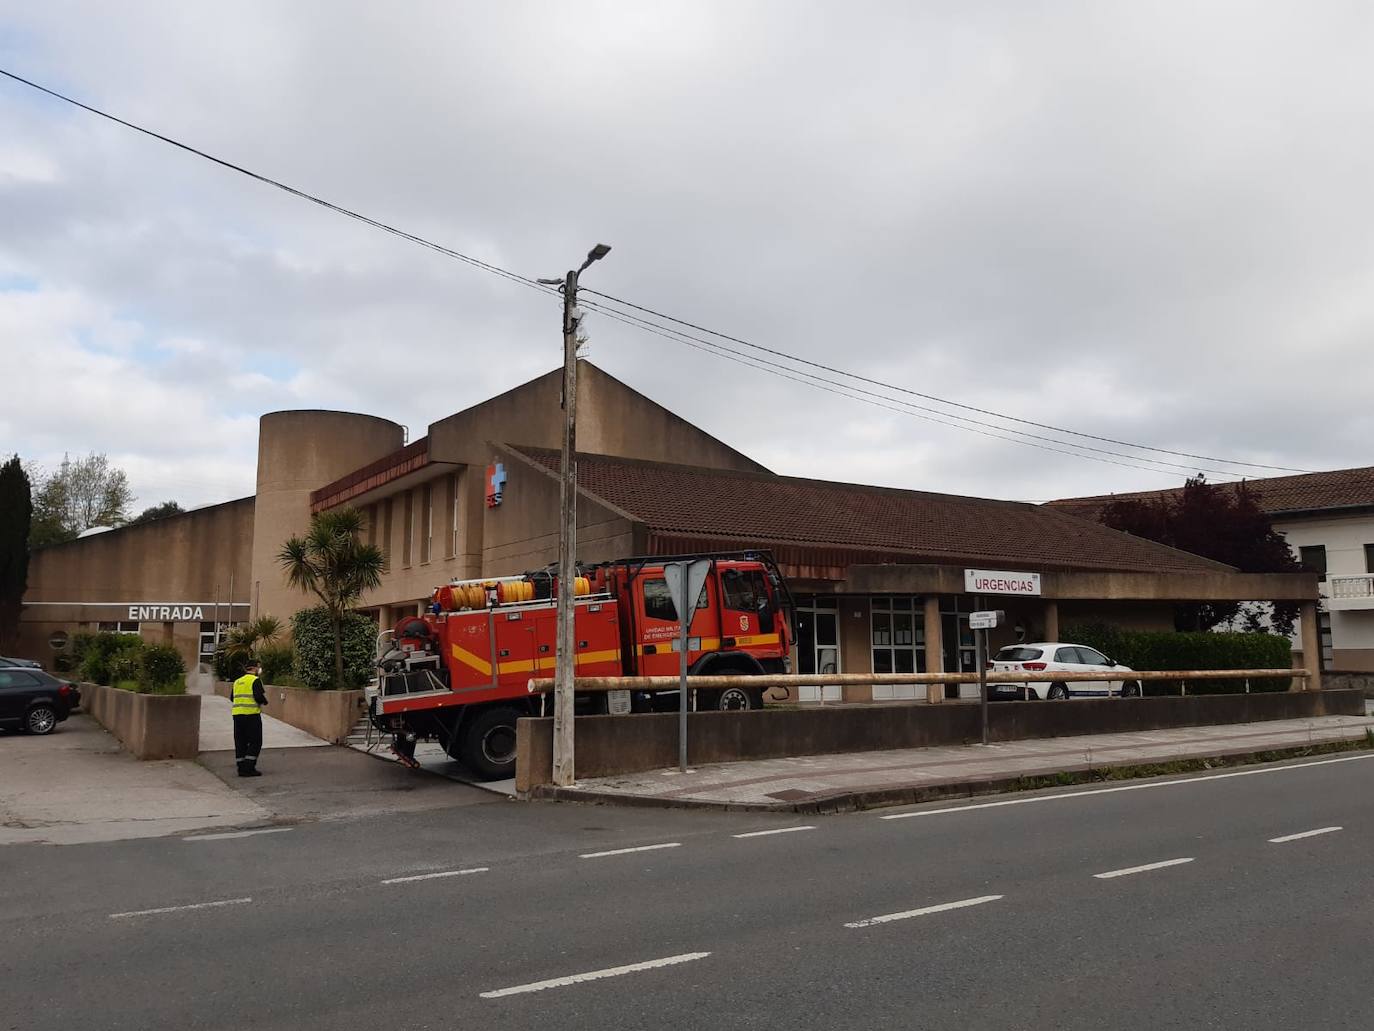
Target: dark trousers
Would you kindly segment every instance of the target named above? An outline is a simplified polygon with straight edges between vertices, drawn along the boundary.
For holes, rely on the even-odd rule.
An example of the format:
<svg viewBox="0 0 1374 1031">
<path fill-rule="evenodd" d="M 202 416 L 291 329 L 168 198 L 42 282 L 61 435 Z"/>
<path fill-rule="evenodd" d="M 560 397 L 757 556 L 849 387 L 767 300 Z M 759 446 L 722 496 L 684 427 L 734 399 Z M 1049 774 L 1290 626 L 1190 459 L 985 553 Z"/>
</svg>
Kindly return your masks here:
<svg viewBox="0 0 1374 1031">
<path fill-rule="evenodd" d="M 233 716 L 233 731 L 236 761 L 240 773 L 255 769 L 258 757 L 261 750 L 263 737 L 261 716 L 257 714 Z"/>
</svg>

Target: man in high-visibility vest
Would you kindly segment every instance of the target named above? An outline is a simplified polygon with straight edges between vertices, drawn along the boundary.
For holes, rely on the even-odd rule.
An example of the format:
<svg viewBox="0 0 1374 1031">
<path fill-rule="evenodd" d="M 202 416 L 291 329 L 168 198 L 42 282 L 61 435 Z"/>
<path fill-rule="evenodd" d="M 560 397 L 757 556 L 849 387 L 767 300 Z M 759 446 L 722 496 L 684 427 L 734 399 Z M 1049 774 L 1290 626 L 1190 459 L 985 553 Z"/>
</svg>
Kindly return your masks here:
<svg viewBox="0 0 1374 1031">
<path fill-rule="evenodd" d="M 260 664 L 255 660 L 248 662 L 244 675 L 233 682 L 231 704 L 237 773 L 241 777 L 262 776 L 256 767 L 263 740 L 261 707 L 267 705 L 267 698 L 259 676 Z"/>
</svg>

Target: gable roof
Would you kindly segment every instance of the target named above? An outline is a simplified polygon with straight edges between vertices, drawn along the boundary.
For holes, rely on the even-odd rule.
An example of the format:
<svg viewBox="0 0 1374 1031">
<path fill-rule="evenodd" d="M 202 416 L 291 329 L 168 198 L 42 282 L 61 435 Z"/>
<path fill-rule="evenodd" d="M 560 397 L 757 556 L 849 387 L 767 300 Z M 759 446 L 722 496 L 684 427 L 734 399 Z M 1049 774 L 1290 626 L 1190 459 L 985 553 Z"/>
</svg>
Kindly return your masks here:
<svg viewBox="0 0 1374 1031">
<path fill-rule="evenodd" d="M 1374 507 L 1374 466 L 1250 480 L 1244 482 L 1261 509 L 1271 515 L 1313 513 L 1332 510 Z M 1104 508 L 1115 500 L 1149 500 L 1179 496 L 1182 487 L 1161 490 L 1064 499 L 1047 502 L 1048 506 L 1096 521 Z"/>
<path fill-rule="evenodd" d="M 929 562 L 1057 569 L 1188 572 L 1230 570 L 1228 566 L 1122 533 L 1054 509 L 1029 504 L 747 472 L 741 472 L 584 454 L 578 456 L 579 490 L 642 522 L 659 536 L 739 542 L 742 546 L 791 545 L 818 552 L 857 551 L 865 556 L 851 561 Z M 560 453 L 549 449 L 507 446 L 555 476 L 560 466 Z"/>
</svg>

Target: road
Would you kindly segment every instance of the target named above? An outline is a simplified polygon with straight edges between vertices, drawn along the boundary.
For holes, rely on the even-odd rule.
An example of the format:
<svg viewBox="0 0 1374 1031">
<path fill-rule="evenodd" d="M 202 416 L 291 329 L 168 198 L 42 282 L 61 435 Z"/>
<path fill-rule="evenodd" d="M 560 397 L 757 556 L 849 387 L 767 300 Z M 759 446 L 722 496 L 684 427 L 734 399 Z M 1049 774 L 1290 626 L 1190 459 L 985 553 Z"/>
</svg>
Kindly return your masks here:
<svg viewBox="0 0 1374 1031">
<path fill-rule="evenodd" d="M 1367 1028 L 1371 958 L 1374 756 L 1364 753 L 1206 776 L 826 817 L 792 817 L 501 802 L 231 834 L 66 846 L 16 845 L 0 850 L 0 972 L 7 992 L 1 1027 L 30 1029 L 563 1028 Z"/>
</svg>

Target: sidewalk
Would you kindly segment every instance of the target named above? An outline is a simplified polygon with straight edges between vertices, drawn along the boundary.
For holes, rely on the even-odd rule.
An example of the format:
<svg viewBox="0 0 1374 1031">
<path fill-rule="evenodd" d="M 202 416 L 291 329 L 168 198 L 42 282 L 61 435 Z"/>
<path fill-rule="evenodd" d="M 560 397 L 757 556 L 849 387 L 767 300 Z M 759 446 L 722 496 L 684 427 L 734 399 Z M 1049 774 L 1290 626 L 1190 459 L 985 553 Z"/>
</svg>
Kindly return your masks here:
<svg viewBox="0 0 1374 1031">
<path fill-rule="evenodd" d="M 1336 716 L 1258 723 L 1032 740 L 1007 743 L 823 755 L 702 766 L 680 775 L 676 769 L 580 781 L 572 788 L 538 787 L 536 797 L 635 805 L 703 807 L 748 810 L 821 812 L 906 804 L 937 798 L 967 796 L 1012 789 L 1021 778 L 1195 759 L 1243 756 L 1365 738 L 1374 728 L 1374 717 Z"/>
<path fill-rule="evenodd" d="M 234 747 L 231 708 L 229 700 L 213 693 L 213 681 L 208 678 L 193 676 L 188 679 L 188 693 L 200 695 L 201 699 L 200 752 L 232 751 Z M 323 746 L 329 743 L 269 715 L 270 705 L 262 713 L 263 749 Z"/>
<path fill-rule="evenodd" d="M 88 715 L 75 713 L 53 733 L 42 737 L 0 732 L 0 845 L 37 843 L 74 844 L 159 836 L 196 830 L 266 823 L 274 814 L 241 794 L 195 762 L 175 760 L 141 761 L 130 755 Z"/>
</svg>

